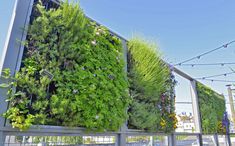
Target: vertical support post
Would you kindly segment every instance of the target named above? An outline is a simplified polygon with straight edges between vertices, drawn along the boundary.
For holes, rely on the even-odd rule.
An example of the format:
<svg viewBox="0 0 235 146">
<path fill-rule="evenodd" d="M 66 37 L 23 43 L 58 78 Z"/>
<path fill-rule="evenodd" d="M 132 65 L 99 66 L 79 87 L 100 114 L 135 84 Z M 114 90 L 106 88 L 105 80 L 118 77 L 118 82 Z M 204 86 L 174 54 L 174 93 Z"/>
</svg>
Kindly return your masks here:
<svg viewBox="0 0 235 146">
<path fill-rule="evenodd" d="M 196 85 L 196 81 L 195 80 L 191 80 L 193 81 L 190 81 L 191 85 L 191 89 L 190 92 L 191 90 L 192 103 L 194 116 L 195 124 L 195 128 L 196 132 L 202 133 L 201 124 L 201 119 L 199 107 L 199 101 L 197 93 Z"/>
<path fill-rule="evenodd" d="M 123 53 L 123 57 L 125 64 L 125 68 L 124 66 L 125 72 L 127 72 L 128 61 L 127 58 L 128 53 L 126 52 L 128 52 L 127 41 L 122 39 Z"/>
<path fill-rule="evenodd" d="M 117 136 L 117 139 L 116 139 L 116 146 L 126 146 L 126 134 L 121 132 Z M 121 129 L 120 131 L 122 131 Z M 122 129 L 122 128 L 121 128 Z"/>
<path fill-rule="evenodd" d="M 214 140 L 214 144 L 217 146 L 219 146 L 218 134 L 214 134 L 213 136 Z"/>
<path fill-rule="evenodd" d="M 194 80 L 192 80 L 190 81 L 191 85 L 191 90 L 190 90 L 191 92 L 192 102 L 194 117 L 195 124 L 195 128 L 196 132 L 199 132 L 198 139 L 198 141 L 200 145 L 201 146 L 203 145 L 202 140 L 202 133 L 201 118 L 199 106 L 199 102 L 196 86 L 196 81 Z"/>
<path fill-rule="evenodd" d="M 153 136 L 150 136 L 150 140 L 148 146 L 154 146 L 154 143 Z"/>
<path fill-rule="evenodd" d="M 172 134 L 168 135 L 168 146 L 176 146 L 176 136 L 173 132 Z"/>
<path fill-rule="evenodd" d="M 231 142 L 230 135 L 228 132 L 225 136 L 226 140 L 226 144 L 229 146 L 232 146 Z"/>
<path fill-rule="evenodd" d="M 198 134 L 197 136 L 199 145 L 202 146 L 203 146 L 203 143 L 202 134 Z"/>
<path fill-rule="evenodd" d="M 233 98 L 232 92 L 231 85 L 227 85 L 227 88 L 229 99 L 230 108 L 231 110 L 232 122 L 235 123 L 235 112 Z"/>
<path fill-rule="evenodd" d="M 168 141 L 169 136 L 164 136 L 164 144 L 163 145 L 169 146 L 168 142 L 169 140 Z"/>
<path fill-rule="evenodd" d="M 6 136 L 3 131 L 0 131 L 0 145 L 4 145 L 5 144 L 5 140 Z"/>
<path fill-rule="evenodd" d="M 120 133 L 117 135 L 116 144 L 118 146 L 126 146 L 126 138 L 127 124 L 127 120 L 120 129 Z M 128 62 L 127 59 L 127 44 L 126 40 L 119 38 L 122 40 L 123 50 L 123 55 L 125 63 L 125 67 L 124 68 L 126 73 L 127 71 L 127 66 Z M 126 77 L 127 79 L 127 76 Z"/>
<path fill-rule="evenodd" d="M 17 70 L 19 70 L 21 62 L 24 47 L 21 42 L 25 40 L 27 34 L 25 30 L 28 26 L 34 0 L 16 0 L 15 5 L 12 16 L 12 21 L 8 33 L 9 38 L 6 40 L 3 54 L 4 56 L 2 63 L 3 63 L 2 67 L 0 68 L 0 72 L 2 71 L 1 69 L 8 68 L 11 70 L 11 75 L 14 75 Z M 7 109 L 8 104 L 4 101 L 7 97 L 6 93 L 6 89 L 0 89 L 0 114 L 4 113 Z M 0 126 L 5 126 L 5 119 L 1 117 L 0 118 Z M 3 82 L 2 78 L 1 80 L 0 78 L 0 83 Z"/>
<path fill-rule="evenodd" d="M 234 89 L 231 89 L 231 85 L 227 85 L 228 94 L 229 96 L 229 100 L 231 112 L 233 125 L 234 125 L 235 121 L 235 112 L 233 99 L 232 90 Z M 229 146 L 233 145 L 231 144 L 230 131 L 229 125 L 231 124 L 227 123 L 226 130 L 226 139 Z M 228 117 L 227 118 L 228 120 Z"/>
<path fill-rule="evenodd" d="M 225 140 L 226 146 L 232 146 L 230 138 L 230 133 L 229 135 L 225 135 Z"/>
</svg>

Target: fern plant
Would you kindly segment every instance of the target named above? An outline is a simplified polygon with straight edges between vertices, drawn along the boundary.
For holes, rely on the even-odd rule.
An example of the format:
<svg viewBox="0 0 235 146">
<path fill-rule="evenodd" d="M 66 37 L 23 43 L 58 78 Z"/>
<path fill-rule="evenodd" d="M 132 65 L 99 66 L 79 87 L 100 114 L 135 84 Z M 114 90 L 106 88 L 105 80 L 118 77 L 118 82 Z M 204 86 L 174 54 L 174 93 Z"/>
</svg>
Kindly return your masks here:
<svg viewBox="0 0 235 146">
<path fill-rule="evenodd" d="M 146 41 L 140 38 L 136 37 L 131 40 L 128 44 L 129 54 L 129 59 L 130 61 L 128 65 L 129 75 L 128 74 L 130 85 L 130 93 L 133 99 L 133 102 L 130 107 L 129 112 L 130 117 L 129 122 L 129 127 L 134 128 L 153 131 L 164 132 L 169 132 L 173 131 L 176 126 L 176 120 L 174 110 L 174 88 L 175 82 L 174 77 L 171 73 L 170 69 L 166 63 L 162 61 L 161 56 L 155 44 Z"/>
</svg>

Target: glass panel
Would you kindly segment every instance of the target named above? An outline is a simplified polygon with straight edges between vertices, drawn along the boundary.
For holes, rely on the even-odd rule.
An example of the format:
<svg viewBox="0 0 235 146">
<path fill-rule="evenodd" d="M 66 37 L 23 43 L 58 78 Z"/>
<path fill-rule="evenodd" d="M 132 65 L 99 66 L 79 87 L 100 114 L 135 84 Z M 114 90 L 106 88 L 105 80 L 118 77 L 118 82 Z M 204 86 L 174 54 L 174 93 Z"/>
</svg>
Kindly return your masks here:
<svg viewBox="0 0 235 146">
<path fill-rule="evenodd" d="M 184 135 L 180 136 L 176 136 L 176 146 L 199 146 L 197 136 L 193 136 Z"/>
<path fill-rule="evenodd" d="M 5 146 L 11 146 L 18 145 L 16 146 L 22 145 L 26 146 L 31 145 L 29 146 L 48 145 L 56 146 L 59 145 L 72 145 L 81 146 L 85 144 L 86 145 L 92 146 L 94 145 L 98 145 L 103 146 L 101 145 L 110 146 L 114 146 L 115 144 L 116 139 L 115 136 L 12 136 L 8 135 L 7 137 L 6 135 Z"/>
<path fill-rule="evenodd" d="M 168 140 L 167 136 L 129 136 L 126 138 L 127 144 L 125 145 L 130 146 L 168 146 Z"/>
<path fill-rule="evenodd" d="M 126 140 L 127 146 L 140 146 L 147 145 L 151 144 L 153 138 L 150 136 L 127 136 Z"/>
<path fill-rule="evenodd" d="M 153 145 L 151 146 L 168 146 L 168 140 L 167 136 L 153 136 Z"/>
<path fill-rule="evenodd" d="M 192 101 L 190 89 L 190 84 L 189 80 L 186 79 L 176 74 L 175 73 L 175 78 L 177 82 L 177 84 L 175 90 L 176 95 L 175 102 L 176 113 L 178 121 L 176 132 L 190 132 L 188 133 L 197 132 L 195 130 L 195 126 L 194 119 Z"/>
<path fill-rule="evenodd" d="M 203 146 L 216 146 L 216 143 L 213 135 L 204 135 L 202 136 L 203 142 Z"/>
<path fill-rule="evenodd" d="M 83 144 L 111 144 L 113 143 L 114 145 L 115 141 L 115 136 L 84 136 L 83 139 Z"/>
</svg>

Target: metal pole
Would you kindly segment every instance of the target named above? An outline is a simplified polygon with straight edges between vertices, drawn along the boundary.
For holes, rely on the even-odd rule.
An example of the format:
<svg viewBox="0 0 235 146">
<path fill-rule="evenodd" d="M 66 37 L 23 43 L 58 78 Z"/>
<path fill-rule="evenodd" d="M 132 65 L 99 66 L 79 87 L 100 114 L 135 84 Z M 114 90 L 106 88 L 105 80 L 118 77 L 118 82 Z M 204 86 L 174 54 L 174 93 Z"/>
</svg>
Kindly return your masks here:
<svg viewBox="0 0 235 146">
<path fill-rule="evenodd" d="M 3 131 L 0 131 L 0 145 L 4 145 L 5 144 L 5 140 L 6 136 Z"/>
<path fill-rule="evenodd" d="M 225 138 L 226 136 L 226 139 L 228 146 L 232 146 L 230 136 L 229 132 L 228 134 L 226 134 Z"/>
<path fill-rule="evenodd" d="M 194 116 L 195 124 L 195 128 L 196 132 L 202 133 L 201 124 L 201 119 L 199 106 L 199 102 L 196 86 L 196 82 L 197 81 L 193 80 L 191 82 L 191 88 L 190 92 L 191 90 L 192 103 Z"/>
<path fill-rule="evenodd" d="M 233 123 L 235 123 L 235 112 L 233 98 L 232 92 L 231 85 L 226 85 L 227 87 L 228 94 L 229 98 L 229 102 L 230 106 L 232 119 Z"/>
<path fill-rule="evenodd" d="M 154 146 L 154 143 L 153 136 L 150 136 L 150 140 L 148 146 Z"/>
<path fill-rule="evenodd" d="M 124 133 L 119 133 L 117 136 L 116 140 L 116 144 L 114 145 L 119 146 L 126 146 L 126 134 Z M 122 130 L 123 126 L 120 131 L 122 131 L 124 130 Z"/>
<path fill-rule="evenodd" d="M 126 146 L 126 138 L 127 138 L 125 133 L 127 130 L 127 120 L 120 129 L 120 132 L 117 136 L 116 141 L 116 145 L 119 146 Z M 127 55 L 128 49 L 127 51 L 128 47 L 127 49 L 127 44 L 126 40 L 125 40 L 121 38 L 120 38 L 122 41 L 123 51 L 123 55 L 125 63 L 125 67 L 124 68 L 125 72 L 127 72 Z"/>
<path fill-rule="evenodd" d="M 202 134 L 198 134 L 198 142 L 200 146 L 203 146 L 203 143 Z"/>
<path fill-rule="evenodd" d="M 228 116 L 227 112 L 224 112 L 224 114 L 222 122 L 225 127 L 226 125 L 226 144 L 229 144 L 227 145 L 231 146 L 230 133 L 230 127 L 229 129 L 230 123 L 228 117 Z"/>
<path fill-rule="evenodd" d="M 218 134 L 214 134 L 213 137 L 214 138 L 214 142 L 215 146 L 219 146 Z"/>
<path fill-rule="evenodd" d="M 199 106 L 199 102 L 196 86 L 196 82 L 197 81 L 193 80 L 191 82 L 191 91 L 190 89 L 191 93 L 192 101 L 193 109 L 195 124 L 195 128 L 196 132 L 197 132 L 201 133 L 198 135 L 198 141 L 200 145 L 201 146 L 203 145 L 202 138 L 202 132 L 201 119 Z"/>
<path fill-rule="evenodd" d="M 168 146 L 176 146 L 176 136 L 173 132 L 172 134 L 168 135 Z"/>
</svg>

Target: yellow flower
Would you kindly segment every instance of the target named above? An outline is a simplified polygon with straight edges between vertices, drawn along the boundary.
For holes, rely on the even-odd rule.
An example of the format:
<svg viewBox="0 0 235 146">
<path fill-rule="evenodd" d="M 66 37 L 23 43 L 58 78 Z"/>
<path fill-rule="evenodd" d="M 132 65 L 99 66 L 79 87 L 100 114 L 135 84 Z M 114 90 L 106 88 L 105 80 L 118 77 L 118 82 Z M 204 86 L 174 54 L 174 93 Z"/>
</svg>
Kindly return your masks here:
<svg viewBox="0 0 235 146">
<path fill-rule="evenodd" d="M 169 116 L 173 121 L 173 128 L 176 129 L 177 127 L 178 119 L 177 121 L 176 114 L 175 113 L 171 113 Z"/>
<path fill-rule="evenodd" d="M 163 129 L 166 125 L 166 121 L 162 118 L 161 117 L 161 121 L 160 124 L 162 128 L 163 126 Z"/>
</svg>

